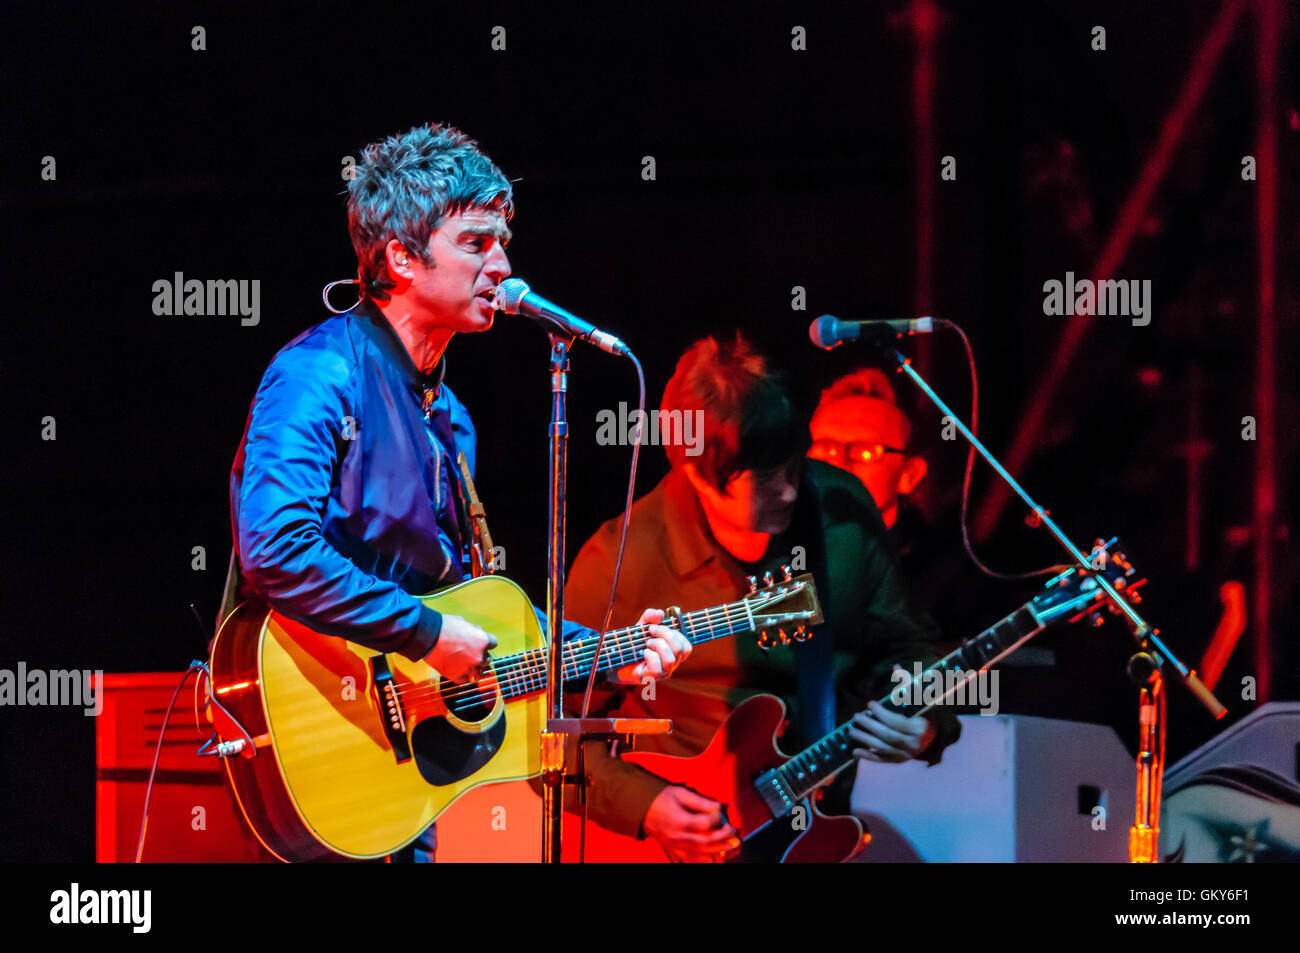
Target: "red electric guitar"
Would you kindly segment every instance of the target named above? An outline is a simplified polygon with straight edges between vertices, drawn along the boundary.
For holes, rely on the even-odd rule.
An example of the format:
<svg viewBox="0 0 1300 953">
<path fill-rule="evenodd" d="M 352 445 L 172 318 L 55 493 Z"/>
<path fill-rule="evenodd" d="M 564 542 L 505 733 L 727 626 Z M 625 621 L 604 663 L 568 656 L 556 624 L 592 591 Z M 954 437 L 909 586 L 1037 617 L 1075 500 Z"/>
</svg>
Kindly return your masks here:
<svg viewBox="0 0 1300 953">
<path fill-rule="evenodd" d="M 795 755 L 787 757 L 777 745 L 785 725 L 786 705 L 773 695 L 759 695 L 745 701 L 731 713 L 703 752 L 691 758 L 636 751 L 622 757 L 673 783 L 683 785 L 727 805 L 726 817 L 742 836 L 739 862 L 837 862 L 849 859 L 863 848 L 867 839 L 861 823 L 854 817 L 822 814 L 816 802 L 816 790 L 855 761 L 848 721 Z M 1104 575 L 1132 602 L 1139 602 L 1133 567 L 1112 540 L 1093 549 L 1093 573 L 1070 569 L 1052 578 L 1038 596 L 925 670 L 942 676 L 950 672 L 961 676 L 943 680 L 946 695 L 1018 648 L 1052 622 L 1064 617 L 1101 619 L 1099 602 L 1106 598 L 1094 575 Z M 586 860 L 614 862 L 666 862 L 668 858 L 653 838 L 641 840 L 616 834 L 589 822 L 587 831 Z M 883 706 L 910 716 L 926 712 L 935 704 L 906 704 L 889 695 L 879 701 Z M 922 685 L 932 681 L 923 674 Z"/>
</svg>

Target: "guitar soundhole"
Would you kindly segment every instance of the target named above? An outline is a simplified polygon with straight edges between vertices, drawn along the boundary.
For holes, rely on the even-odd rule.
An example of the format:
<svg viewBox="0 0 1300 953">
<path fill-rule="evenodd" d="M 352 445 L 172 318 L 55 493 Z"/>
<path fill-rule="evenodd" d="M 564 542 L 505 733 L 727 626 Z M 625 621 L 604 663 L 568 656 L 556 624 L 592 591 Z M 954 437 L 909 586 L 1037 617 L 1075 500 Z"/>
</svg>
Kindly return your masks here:
<svg viewBox="0 0 1300 953">
<path fill-rule="evenodd" d="M 417 722 L 411 732 L 411 745 L 418 771 L 432 785 L 448 785 L 472 775 L 492 759 L 504 743 L 507 725 L 506 713 L 503 709 L 493 721 L 464 728 L 443 717 L 429 717 Z M 489 716 L 495 704 L 498 688 L 490 677 L 479 683 L 477 691 L 473 685 L 442 683 L 439 690 L 446 705 L 458 718 L 471 723 L 479 723 Z"/>
<path fill-rule="evenodd" d="M 464 721 L 477 722 L 487 717 L 495 706 L 498 695 L 498 688 L 494 674 L 489 674 L 473 683 L 454 683 L 446 679 L 440 683 L 439 690 L 441 697 L 449 712 Z"/>
</svg>

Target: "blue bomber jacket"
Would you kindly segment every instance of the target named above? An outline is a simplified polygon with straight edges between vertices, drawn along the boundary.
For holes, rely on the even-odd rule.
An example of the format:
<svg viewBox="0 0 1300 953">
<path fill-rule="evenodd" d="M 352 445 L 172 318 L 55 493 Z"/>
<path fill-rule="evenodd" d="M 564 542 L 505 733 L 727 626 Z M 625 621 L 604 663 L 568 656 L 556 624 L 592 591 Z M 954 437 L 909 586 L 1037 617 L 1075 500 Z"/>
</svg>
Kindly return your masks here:
<svg viewBox="0 0 1300 953">
<path fill-rule="evenodd" d="M 463 450 L 473 474 L 477 439 L 469 413 L 442 380 L 443 364 L 428 376 L 418 371 L 386 318 L 367 300 L 352 311 L 332 317 L 298 336 L 276 354 L 258 386 L 230 476 L 231 513 L 240 595 L 255 594 L 276 610 L 324 634 L 339 636 L 374 649 L 420 660 L 437 644 L 442 617 L 416 597 L 463 580 L 461 527 L 469 531 L 459 501 L 463 498 L 455 458 Z M 564 638 L 590 630 L 566 621 Z M 421 404 L 427 390 L 431 404 L 428 425 Z M 545 614 L 535 609 L 544 630 Z"/>
</svg>

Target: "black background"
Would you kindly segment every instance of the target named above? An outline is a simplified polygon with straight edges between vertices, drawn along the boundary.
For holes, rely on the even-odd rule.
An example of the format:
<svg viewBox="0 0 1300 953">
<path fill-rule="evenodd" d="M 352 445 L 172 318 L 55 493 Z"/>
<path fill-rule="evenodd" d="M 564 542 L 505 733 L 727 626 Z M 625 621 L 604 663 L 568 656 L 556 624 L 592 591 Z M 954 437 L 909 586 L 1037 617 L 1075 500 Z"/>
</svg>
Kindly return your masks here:
<svg viewBox="0 0 1300 953">
<path fill-rule="evenodd" d="M 933 312 L 960 322 L 972 337 L 981 374 L 982 434 L 996 454 L 1006 451 L 1065 320 L 1042 315 L 1042 282 L 1092 267 L 1219 6 L 1211 3 L 940 3 L 935 152 L 957 158 L 955 182 L 916 166 L 911 115 L 912 45 L 902 2 L 841 4 L 643 5 L 550 10 L 501 4 L 135 4 L 128 10 L 95 3 L 8 4 L 3 17 L 5 309 L 5 586 L 0 665 L 178 673 L 211 637 L 192 618 L 190 603 L 211 626 L 230 548 L 227 478 L 253 390 L 275 350 L 323 317 L 320 286 L 356 273 L 345 218 L 343 159 L 377 138 L 432 120 L 460 125 L 517 184 L 513 270 L 544 294 L 624 337 L 645 363 L 653 407 L 683 348 L 704 334 L 739 325 L 793 375 L 805 400 L 870 353 L 812 349 L 806 325 L 824 311 L 848 318 Z M 1255 409 L 1255 188 L 1240 178 L 1241 156 L 1255 152 L 1254 19 L 1243 17 L 1118 276 L 1153 281 L 1152 324 L 1097 316 L 1021 479 L 1078 541 L 1119 532 L 1149 578 L 1147 612 L 1189 664 L 1197 662 L 1218 617 L 1217 586 L 1230 577 L 1249 583 L 1249 552 L 1229 532 L 1249 523 L 1256 445 L 1240 440 L 1241 418 Z M 479 487 L 510 572 L 539 602 L 544 596 L 548 390 L 545 335 L 530 324 L 503 316 L 489 334 L 453 341 L 447 379 L 473 414 L 480 434 Z M 80 860 L 93 856 L 93 721 L 66 710 L 0 710 L 1 857 Z M 577 350 L 570 385 L 570 554 L 622 505 L 629 448 L 596 446 L 596 411 L 637 399 L 631 366 L 591 350 Z M 1056 630 L 1041 639 L 1069 670 L 1041 678 L 1003 709 L 1109 721 L 1131 742 L 1132 690 L 1121 674 L 1126 637 L 1115 626 Z M 1283 72 L 1278 263 L 1280 503 L 1289 522 L 1295 436 L 1296 99 L 1294 78 Z M 179 271 L 188 277 L 261 280 L 261 323 L 250 328 L 234 317 L 155 317 L 152 284 Z M 1194 374 L 1204 379 L 1206 461 L 1200 568 L 1186 567 L 1187 396 Z M 926 501 L 952 552 L 960 547 L 954 513 L 963 450 L 937 440 L 938 414 L 918 405 L 916 429 L 932 443 Z M 1030 531 L 1013 505 L 980 551 L 1003 569 L 1028 569 L 1057 558 L 1045 531 Z M 1297 658 L 1290 644 L 1294 559 L 1279 548 L 1274 697 L 1297 697 Z M 927 302 L 915 299 L 916 176 L 935 176 L 933 286 Z M 935 388 L 965 415 L 970 391 L 958 340 L 943 334 L 930 345 Z M 968 637 L 1030 596 L 1035 587 L 988 582 L 969 609 Z M 1214 732 L 1208 718 L 1174 693 L 1171 760 Z M 1233 695 L 1252 665 L 1250 628 L 1222 681 L 1234 718 L 1252 708 Z M 638 495 L 667 470 L 661 452 L 643 452 Z M 1295 60 L 1296 22 L 1287 20 L 1282 63 Z M 791 50 L 793 25 L 807 27 L 807 51 Z M 1107 50 L 1089 48 L 1095 24 L 1107 27 Z M 42 156 L 56 157 L 57 180 L 41 181 Z M 793 286 L 807 289 L 807 311 L 790 310 Z M 491 50 L 491 29 L 506 26 L 507 51 Z M 57 419 L 57 441 L 40 439 L 44 416 Z M 192 26 L 206 28 L 206 51 L 191 50 Z M 642 156 L 656 158 L 657 180 L 642 180 Z M 191 569 L 193 546 L 206 548 L 206 571 Z M 977 467 L 976 502 L 993 481 Z"/>
</svg>

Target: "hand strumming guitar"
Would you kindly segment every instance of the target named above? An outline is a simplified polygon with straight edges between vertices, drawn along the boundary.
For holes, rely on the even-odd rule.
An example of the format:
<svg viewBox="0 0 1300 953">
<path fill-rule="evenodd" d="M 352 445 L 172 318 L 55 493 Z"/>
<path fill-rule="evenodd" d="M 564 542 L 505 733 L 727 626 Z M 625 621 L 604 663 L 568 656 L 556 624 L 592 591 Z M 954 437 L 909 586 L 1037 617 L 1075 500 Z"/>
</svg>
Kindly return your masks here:
<svg viewBox="0 0 1300 953">
<path fill-rule="evenodd" d="M 469 681 L 478 677 L 488 662 L 488 652 L 498 644 L 497 638 L 459 615 L 443 614 L 442 625 L 436 644 L 423 660 L 441 675 L 454 681 Z"/>
<path fill-rule="evenodd" d="M 645 833 L 656 840 L 671 860 L 678 862 L 717 862 L 725 860 L 740 847 L 738 832 L 724 819 L 722 803 L 699 794 L 685 786 L 671 785 L 662 790 L 649 807 L 642 823 Z"/>
</svg>

